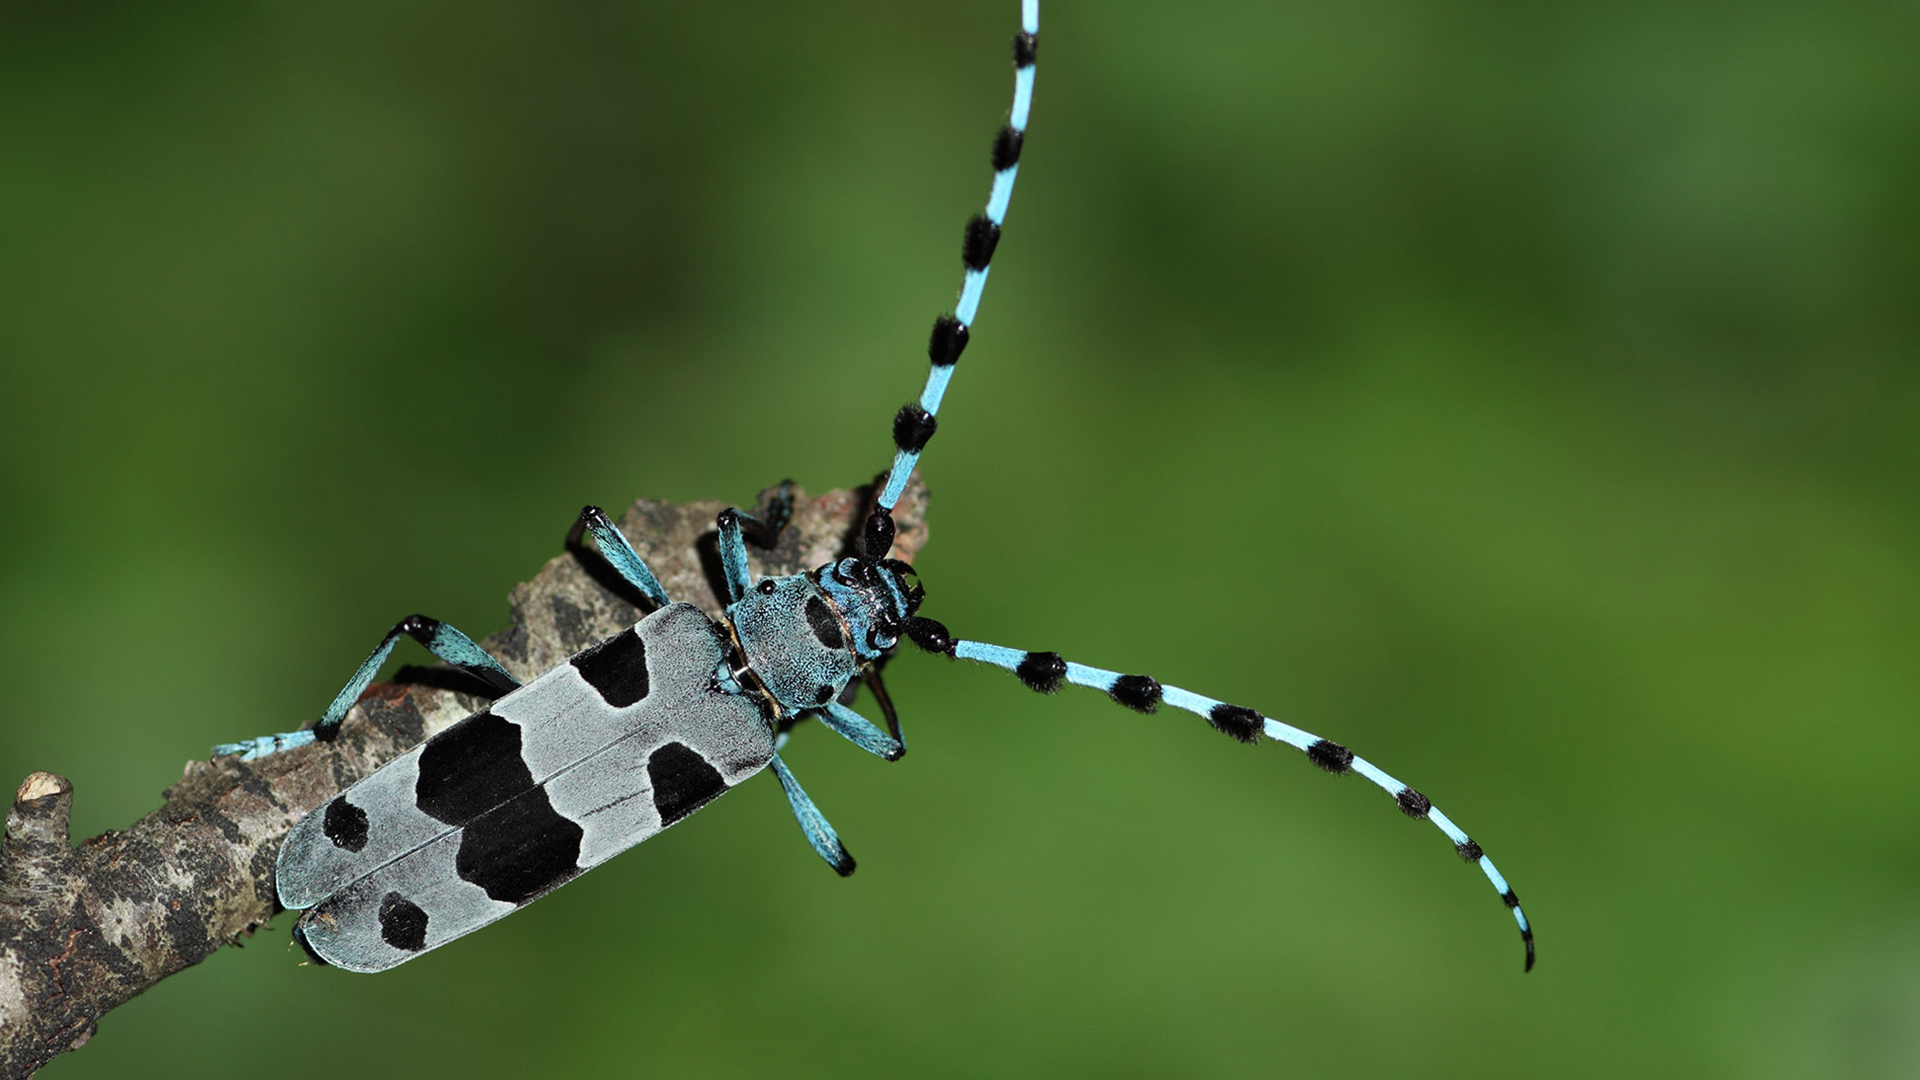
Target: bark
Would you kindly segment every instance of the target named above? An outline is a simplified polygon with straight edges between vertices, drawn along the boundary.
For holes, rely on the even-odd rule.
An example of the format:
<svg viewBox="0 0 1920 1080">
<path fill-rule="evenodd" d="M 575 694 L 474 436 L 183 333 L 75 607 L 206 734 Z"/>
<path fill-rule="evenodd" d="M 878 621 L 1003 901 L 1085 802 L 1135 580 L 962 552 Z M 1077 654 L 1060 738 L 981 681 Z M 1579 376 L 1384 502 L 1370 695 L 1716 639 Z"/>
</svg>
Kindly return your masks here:
<svg viewBox="0 0 1920 1080">
<path fill-rule="evenodd" d="M 246 763 L 231 758 L 189 761 L 161 807 L 130 826 L 71 845 L 68 828 L 74 788 L 61 775 L 35 771 L 20 785 L 0 842 L 0 1073 L 27 1077 L 58 1054 L 87 1043 L 105 1012 L 247 935 L 281 911 L 272 882 L 280 841 L 295 822 L 342 789 L 485 703 L 460 673 L 447 668 L 402 669 L 400 682 L 373 685 L 349 715 L 338 738 Z M 592 550 L 575 549 L 548 562 L 535 578 L 511 590 L 512 626 L 482 643 L 516 676 L 526 681 L 640 618 L 636 598 Z M 671 596 L 719 614 L 715 590 L 720 574 L 713 521 L 725 504 L 709 501 L 670 505 L 642 499 L 618 523 Z M 871 505 L 871 489 L 837 490 L 812 499 L 797 490 L 793 518 L 775 551 L 751 550 L 756 572 L 794 574 L 844 555 Z M 925 491 L 915 479 L 898 506 L 895 556 L 911 560 L 925 539 Z M 293 728 L 285 717 L 238 736 Z"/>
</svg>

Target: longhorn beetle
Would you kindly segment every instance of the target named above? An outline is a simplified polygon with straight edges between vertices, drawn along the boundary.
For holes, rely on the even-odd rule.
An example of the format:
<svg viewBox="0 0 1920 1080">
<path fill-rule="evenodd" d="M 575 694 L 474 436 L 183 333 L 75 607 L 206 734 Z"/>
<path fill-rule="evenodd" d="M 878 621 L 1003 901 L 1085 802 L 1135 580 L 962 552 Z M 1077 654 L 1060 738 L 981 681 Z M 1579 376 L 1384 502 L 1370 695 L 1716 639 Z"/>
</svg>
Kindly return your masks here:
<svg viewBox="0 0 1920 1080">
<path fill-rule="evenodd" d="M 1135 674 L 1123 674 L 1032 651 L 957 638 L 918 611 L 926 597 L 910 565 L 890 557 L 896 530 L 892 513 L 936 427 L 936 413 L 970 335 L 1013 191 L 1033 97 L 1039 0 L 1022 0 L 1022 30 L 1012 40 L 1016 95 L 992 148 L 993 181 L 986 208 L 965 225 L 962 255 L 965 271 L 957 307 L 933 322 L 929 373 L 920 397 L 894 417 L 895 458 L 851 554 L 805 574 L 752 579 L 745 545 L 771 546 L 785 525 L 792 497 L 775 498 L 761 519 L 727 508 L 716 522 L 726 610 L 719 620 L 673 598 L 602 510 L 587 506 L 574 529 L 591 534 L 609 565 L 654 608 L 636 624 L 522 685 L 492 656 L 454 627 L 417 614 L 393 626 L 310 729 L 220 746 L 215 752 L 251 759 L 334 736 L 401 636 L 411 637 L 440 659 L 492 684 L 502 696 L 358 782 L 295 824 L 278 856 L 277 887 L 284 906 L 303 910 L 294 932 L 314 957 L 355 971 L 385 970 L 507 915 L 612 856 L 660 832 L 765 768 L 772 768 L 812 849 L 844 876 L 854 870 L 853 858 L 778 754 L 796 723 L 814 717 L 862 749 L 892 762 L 904 753 L 899 721 L 877 671 L 905 639 L 926 651 L 1006 669 L 1037 693 L 1052 694 L 1065 683 L 1097 689 L 1128 708 L 1148 714 L 1165 705 L 1197 715 L 1228 737 L 1249 744 L 1265 737 L 1299 749 L 1311 763 L 1333 774 L 1357 773 L 1389 794 L 1404 814 L 1429 821 L 1488 878 L 1520 927 L 1529 971 L 1535 958 L 1532 931 L 1515 894 L 1478 844 L 1421 794 L 1342 746 L 1256 712 Z M 870 687 L 887 723 L 884 731 L 840 700 L 856 678 Z"/>
</svg>

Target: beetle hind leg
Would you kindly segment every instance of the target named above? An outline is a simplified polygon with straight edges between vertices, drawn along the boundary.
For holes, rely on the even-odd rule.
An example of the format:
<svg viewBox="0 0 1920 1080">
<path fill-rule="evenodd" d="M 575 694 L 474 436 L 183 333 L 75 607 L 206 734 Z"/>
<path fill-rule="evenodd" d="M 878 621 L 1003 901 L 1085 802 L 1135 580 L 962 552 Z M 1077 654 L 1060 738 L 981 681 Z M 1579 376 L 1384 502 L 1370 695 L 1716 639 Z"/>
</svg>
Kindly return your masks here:
<svg viewBox="0 0 1920 1080">
<path fill-rule="evenodd" d="M 238 755 L 241 760 L 251 761 L 317 741 L 330 741 L 337 733 L 343 719 L 371 683 L 401 636 L 410 636 L 438 658 L 482 680 L 502 694 L 518 687 L 521 683 L 492 656 L 456 627 L 417 613 L 397 622 L 357 669 L 312 728 L 215 746 L 213 756 Z"/>
</svg>

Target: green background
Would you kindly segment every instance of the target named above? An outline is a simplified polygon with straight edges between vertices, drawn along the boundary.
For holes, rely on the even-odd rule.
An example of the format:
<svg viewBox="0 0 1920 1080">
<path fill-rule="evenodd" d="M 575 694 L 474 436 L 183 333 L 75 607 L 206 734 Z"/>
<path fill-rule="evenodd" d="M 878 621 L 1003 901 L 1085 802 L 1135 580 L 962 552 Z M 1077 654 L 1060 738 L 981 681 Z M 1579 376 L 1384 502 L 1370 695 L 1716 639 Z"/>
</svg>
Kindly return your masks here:
<svg viewBox="0 0 1920 1080">
<path fill-rule="evenodd" d="M 1498 858 L 1539 927 L 1540 967 L 1523 978 L 1513 927 L 1483 880 L 1367 784 L 1325 777 L 1282 748 L 1240 749 L 1178 713 L 1143 719 L 1086 692 L 1039 700 L 1008 677 L 909 654 L 891 672 L 914 753 L 888 767 L 813 729 L 788 758 L 862 862 L 841 882 L 806 849 L 772 780 L 757 780 L 691 822 L 481 935 L 380 978 L 298 967 L 285 920 L 105 1017 L 95 1041 L 45 1075 L 916 1075 L 1911 1076 L 1920 1071 L 1920 614 L 1920 355 L 1920 15 L 1896 4 L 1046 3 L 1034 124 L 992 284 L 926 464 L 934 495 L 926 609 L 961 633 L 1157 676 L 1340 739 L 1428 793 Z M 958 287 L 960 225 L 987 193 L 989 140 L 1008 103 L 1015 2 L 13 5 L 0 12 L 0 246 L 0 784 L 44 768 L 73 778 L 77 834 L 128 823 L 206 746 L 312 717 L 391 620 L 419 609 L 483 634 L 505 624 L 505 590 L 554 555 L 580 504 L 715 497 L 742 502 L 786 475 L 816 491 L 865 481 L 887 461 L 889 415 L 920 386 L 927 323 Z"/>
</svg>

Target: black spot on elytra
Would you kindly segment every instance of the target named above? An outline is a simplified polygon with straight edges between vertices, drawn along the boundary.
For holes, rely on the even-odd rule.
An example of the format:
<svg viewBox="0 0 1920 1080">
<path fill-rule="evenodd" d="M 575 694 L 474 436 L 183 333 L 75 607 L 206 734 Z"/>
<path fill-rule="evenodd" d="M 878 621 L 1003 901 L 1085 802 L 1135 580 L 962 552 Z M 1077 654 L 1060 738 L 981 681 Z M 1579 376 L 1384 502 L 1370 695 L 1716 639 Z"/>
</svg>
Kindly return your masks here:
<svg viewBox="0 0 1920 1080">
<path fill-rule="evenodd" d="M 1252 744 L 1257 742 L 1262 730 L 1264 718 L 1257 711 L 1245 707 L 1221 703 L 1213 707 L 1208 713 L 1206 719 L 1217 730 L 1240 742 Z"/>
<path fill-rule="evenodd" d="M 920 453 L 937 430 L 937 422 L 934 416 L 928 413 L 917 404 L 909 403 L 901 408 L 896 415 L 893 426 L 893 434 L 897 449 L 909 453 Z"/>
<path fill-rule="evenodd" d="M 726 785 L 719 772 L 696 751 L 678 742 L 672 742 L 661 747 L 650 756 L 647 766 L 655 803 L 663 827 L 682 819 L 726 791 Z"/>
<path fill-rule="evenodd" d="M 1324 770 L 1337 775 L 1342 775 L 1349 772 L 1354 755 L 1350 749 L 1326 739 L 1320 739 L 1308 746 L 1306 752 L 1309 759 L 1313 764 Z"/>
<path fill-rule="evenodd" d="M 1108 690 L 1110 697 L 1118 703 L 1142 713 L 1153 713 L 1161 702 L 1162 688 L 1157 681 L 1146 675 L 1121 675 Z"/>
<path fill-rule="evenodd" d="M 630 629 L 576 655 L 569 661 L 610 706 L 622 708 L 635 704 L 646 697 L 649 691 L 649 681 L 644 644 L 635 630 Z"/>
<path fill-rule="evenodd" d="M 1059 654 L 1050 652 L 1028 652 L 1014 671 L 1024 684 L 1036 692 L 1049 694 L 1057 691 L 1066 673 L 1066 663 Z"/>
<path fill-rule="evenodd" d="M 457 826 L 493 809 L 533 786 L 533 778 L 521 754 L 521 727 L 485 710 L 461 720 L 427 742 L 421 751 L 415 801 L 421 811 L 445 823 Z"/>
<path fill-rule="evenodd" d="M 970 336 L 968 328 L 958 322 L 957 318 L 949 314 L 942 314 L 935 319 L 929 343 L 929 359 L 935 367 L 948 367 L 955 364 L 966 347 Z"/>
<path fill-rule="evenodd" d="M 1463 860 L 1470 862 L 1478 862 L 1485 854 L 1477 843 L 1470 839 L 1456 845 L 1456 851 Z"/>
<path fill-rule="evenodd" d="M 468 823 L 463 830 L 455 864 L 458 877 L 484 889 L 492 899 L 518 904 L 526 902 L 577 874 L 580 845 L 585 832 L 580 825 L 554 811 L 545 788 L 533 788 Z"/>
<path fill-rule="evenodd" d="M 350 802 L 342 795 L 329 803 L 323 818 L 323 831 L 330 841 L 336 846 L 351 853 L 358 853 L 366 846 L 369 829 L 369 820 L 366 811 Z"/>
<path fill-rule="evenodd" d="M 424 910 L 397 892 L 388 892 L 382 901 L 378 913 L 382 939 L 391 946 L 409 952 L 420 952 L 425 946 L 429 917 Z"/>
<path fill-rule="evenodd" d="M 983 214 L 976 214 L 969 221 L 966 227 L 963 240 L 963 262 L 967 269 L 977 271 L 987 269 L 1001 234 L 1001 228 Z"/>
<path fill-rule="evenodd" d="M 835 650 L 844 648 L 845 643 L 836 618 L 824 600 L 817 595 L 809 595 L 804 606 L 805 615 L 812 632 L 824 647 Z"/>
<path fill-rule="evenodd" d="M 1405 786 L 1395 797 L 1400 809 L 1408 816 L 1414 818 L 1426 817 L 1431 808 L 1431 803 L 1425 796 L 1409 786 Z"/>
</svg>

